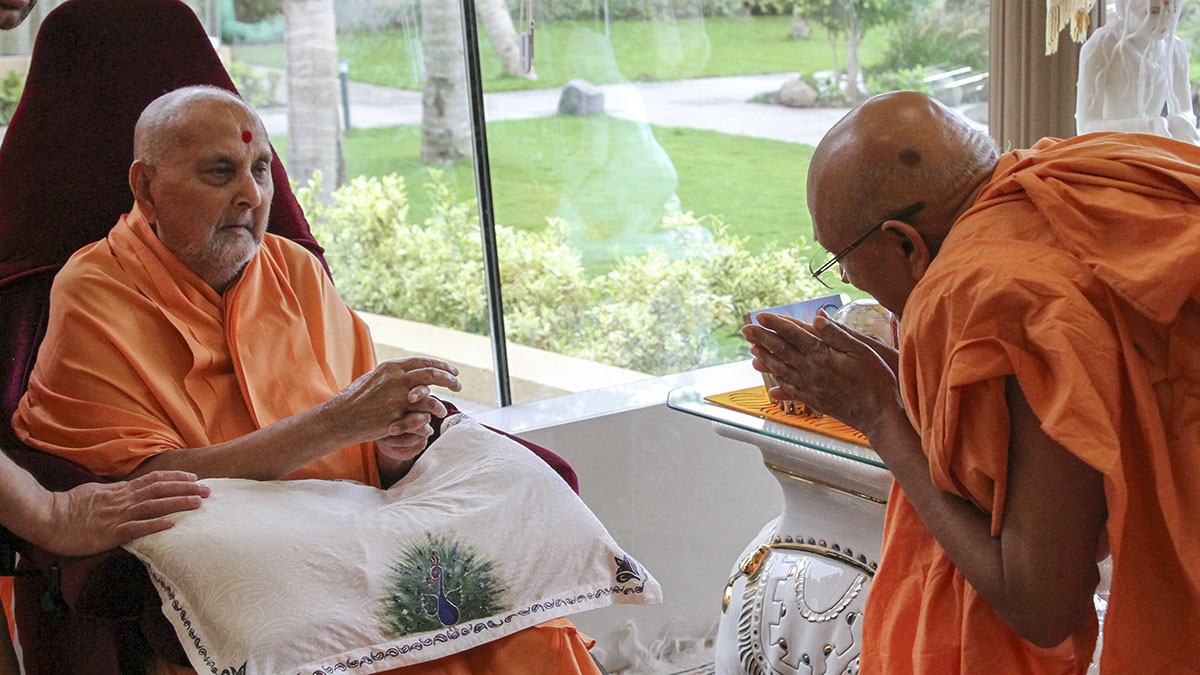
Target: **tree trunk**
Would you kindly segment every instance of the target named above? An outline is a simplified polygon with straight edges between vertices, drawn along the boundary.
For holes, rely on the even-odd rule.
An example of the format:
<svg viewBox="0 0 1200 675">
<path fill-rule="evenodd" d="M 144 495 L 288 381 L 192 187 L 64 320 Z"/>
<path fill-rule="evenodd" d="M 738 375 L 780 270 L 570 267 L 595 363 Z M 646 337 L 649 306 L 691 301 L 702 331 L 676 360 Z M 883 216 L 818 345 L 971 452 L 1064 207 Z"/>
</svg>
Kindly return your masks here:
<svg viewBox="0 0 1200 675">
<path fill-rule="evenodd" d="M 857 22 L 851 20 L 847 34 L 846 69 L 848 93 L 852 103 L 857 105 L 862 99 L 862 95 L 858 86 L 859 70 L 858 52 L 863 36 Z"/>
<path fill-rule="evenodd" d="M 505 0 L 480 0 L 476 4 L 477 15 L 482 22 L 504 70 L 508 74 L 533 80 L 538 79 L 533 68 L 528 74 L 521 71 L 517 32 Z M 529 30 L 527 24 L 520 27 L 521 31 Z"/>
<path fill-rule="evenodd" d="M 460 6 L 458 0 L 421 0 L 422 44 L 424 71 L 421 158 L 425 164 L 448 164 L 472 154 L 472 148 Z"/>
<path fill-rule="evenodd" d="M 288 170 L 291 178 L 301 184 L 306 183 L 317 169 L 323 173 L 321 195 L 323 201 L 328 201 L 334 189 L 344 181 L 345 168 L 340 115 L 340 92 L 338 76 L 338 61 L 333 0 L 283 0 L 286 25 L 285 38 L 287 57 L 288 118 Z"/>
<path fill-rule="evenodd" d="M 835 90 L 840 86 L 841 78 L 841 72 L 838 65 L 838 44 L 840 36 L 832 31 L 827 31 L 827 38 L 829 42 L 832 54 L 832 72 L 831 85 Z"/>
</svg>

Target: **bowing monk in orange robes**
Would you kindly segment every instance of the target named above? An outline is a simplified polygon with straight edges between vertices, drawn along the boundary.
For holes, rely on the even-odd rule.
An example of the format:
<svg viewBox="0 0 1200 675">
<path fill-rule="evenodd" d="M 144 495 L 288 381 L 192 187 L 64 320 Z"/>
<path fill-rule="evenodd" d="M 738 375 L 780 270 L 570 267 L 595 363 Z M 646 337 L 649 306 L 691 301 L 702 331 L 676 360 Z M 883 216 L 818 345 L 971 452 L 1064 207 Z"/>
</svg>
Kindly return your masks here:
<svg viewBox="0 0 1200 675">
<path fill-rule="evenodd" d="M 147 107 L 138 122 L 130 181 L 137 202 L 104 239 L 77 252 L 54 280 L 49 326 L 27 392 L 12 421 L 23 441 L 109 476 L 140 475 L 157 469 L 184 468 L 202 477 L 347 479 L 385 487 L 404 475 L 426 445 L 446 407 L 429 394 L 430 385 L 459 389 L 453 366 L 426 358 L 376 364 L 368 329 L 340 299 L 316 258 L 298 245 L 265 232 L 272 191 L 270 149 L 262 122 L 244 103 L 221 88 L 191 87 L 166 94 Z M 389 672 L 466 675 L 470 673 L 597 673 L 587 649 L 592 643 L 561 618 L 440 660 Z M 160 672 L 192 672 L 160 664 Z"/>
<path fill-rule="evenodd" d="M 862 673 L 894 675 L 913 673 L 1085 673 L 1090 665 L 1098 628 L 1092 595 L 1098 580 L 1096 560 L 1112 554 L 1112 578 L 1099 663 L 1101 673 L 1200 673 L 1200 542 L 1195 523 L 1200 521 L 1200 148 L 1149 135 L 1093 134 L 1065 141 L 1045 139 L 1032 148 L 999 156 L 988 141 L 931 98 L 906 91 L 878 97 L 852 112 L 831 131 L 814 155 L 808 189 L 818 238 L 829 251 L 840 251 L 841 276 L 902 317 L 899 352 L 819 318 L 809 328 L 768 319 L 765 330 L 747 328 L 760 369 L 774 372 L 783 384 L 778 394 L 802 400 L 863 430 L 897 479 L 888 506 L 882 556 L 865 612 Z"/>
</svg>

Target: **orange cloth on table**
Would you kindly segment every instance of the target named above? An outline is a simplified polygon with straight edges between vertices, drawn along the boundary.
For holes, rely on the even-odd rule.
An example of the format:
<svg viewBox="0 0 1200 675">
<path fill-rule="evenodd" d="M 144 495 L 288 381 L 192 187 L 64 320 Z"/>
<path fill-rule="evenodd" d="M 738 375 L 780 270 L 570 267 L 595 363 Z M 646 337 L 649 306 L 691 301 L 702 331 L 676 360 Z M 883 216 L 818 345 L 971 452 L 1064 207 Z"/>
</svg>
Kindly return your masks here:
<svg viewBox="0 0 1200 675">
<path fill-rule="evenodd" d="M 102 475 L 125 476 L 150 456 L 177 448 L 200 447 L 229 441 L 319 404 L 374 367 L 375 357 L 367 326 L 341 301 L 317 259 L 298 245 L 269 233 L 239 280 L 222 297 L 180 262 L 159 240 L 136 207 L 101 240 L 76 252 L 55 279 L 51 294 L 50 320 L 27 391 L 13 417 L 13 428 L 27 444 L 77 462 Z M 450 666 L 420 665 L 389 672 L 444 673 L 529 672 L 526 661 L 506 663 L 509 658 L 577 664 L 578 673 L 596 673 L 584 643 L 568 620 L 546 623 L 446 659 Z M 379 486 L 379 476 L 373 442 L 349 446 L 305 465 L 286 478 L 348 479 Z"/>
<path fill-rule="evenodd" d="M 1004 396 L 1004 378 L 1014 373 L 1047 435 L 1104 475 L 1113 570 L 1103 638 L 1101 673 L 1196 673 L 1200 667 L 1200 538 L 1195 531 L 1200 518 L 1200 148 L 1152 136 L 1094 133 L 1066 141 L 1045 138 L 1031 149 L 1005 155 L 975 204 L 953 227 L 936 258 L 909 298 L 901 326 L 901 388 L 908 415 L 921 436 L 936 486 L 965 498 L 990 515 L 994 537 L 1003 525 L 1010 422 Z M 883 555 L 865 610 L 863 673 L 895 675 L 910 673 L 1084 673 L 1090 660 L 1097 628 L 1093 619 L 1057 648 L 1041 649 L 1019 638 L 970 587 L 921 522 L 902 492 L 894 487 L 885 526 Z"/>
</svg>

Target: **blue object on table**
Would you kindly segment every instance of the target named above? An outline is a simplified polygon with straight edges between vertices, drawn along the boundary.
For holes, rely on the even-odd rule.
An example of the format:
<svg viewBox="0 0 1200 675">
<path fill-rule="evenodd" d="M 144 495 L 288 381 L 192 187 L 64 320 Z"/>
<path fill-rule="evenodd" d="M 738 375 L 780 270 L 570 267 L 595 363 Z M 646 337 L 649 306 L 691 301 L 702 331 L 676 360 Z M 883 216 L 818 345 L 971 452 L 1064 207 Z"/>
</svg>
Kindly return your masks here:
<svg viewBox="0 0 1200 675">
<path fill-rule="evenodd" d="M 832 315 L 843 303 L 842 297 L 838 295 L 833 295 L 752 311 L 747 314 L 748 322 L 757 324 L 757 316 L 764 313 L 771 313 L 790 317 L 806 323 L 811 323 L 820 309 L 825 309 L 828 314 Z"/>
</svg>

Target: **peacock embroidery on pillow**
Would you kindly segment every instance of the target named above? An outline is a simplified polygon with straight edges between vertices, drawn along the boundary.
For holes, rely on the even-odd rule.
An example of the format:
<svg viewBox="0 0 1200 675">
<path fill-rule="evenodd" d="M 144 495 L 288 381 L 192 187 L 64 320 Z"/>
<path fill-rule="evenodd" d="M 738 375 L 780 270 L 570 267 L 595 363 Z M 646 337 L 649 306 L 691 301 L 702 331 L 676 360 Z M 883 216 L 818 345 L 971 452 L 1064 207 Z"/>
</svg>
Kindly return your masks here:
<svg viewBox="0 0 1200 675">
<path fill-rule="evenodd" d="M 391 567 L 386 596 L 381 599 L 383 634 L 392 639 L 416 633 L 440 629 L 497 614 L 505 608 L 504 597 L 506 591 L 494 562 L 483 558 L 468 546 L 447 537 L 426 533 L 424 541 L 411 545 Z"/>
</svg>

